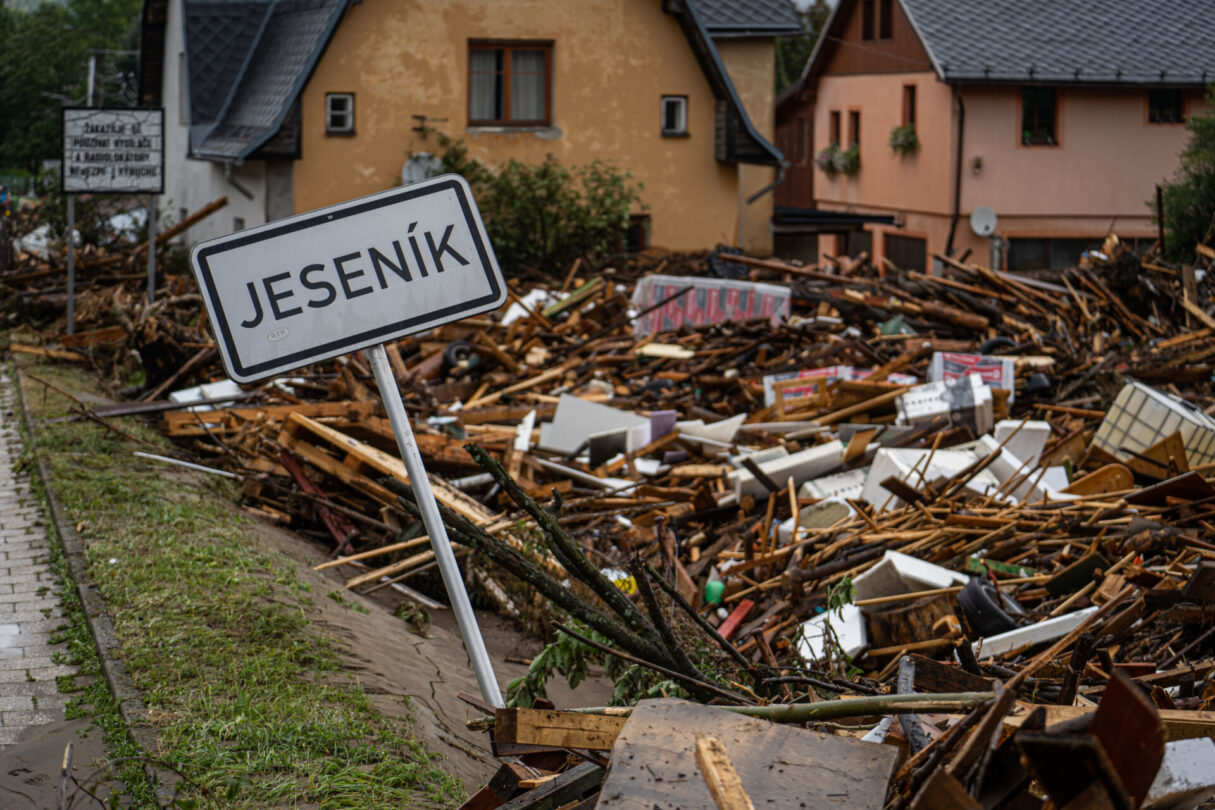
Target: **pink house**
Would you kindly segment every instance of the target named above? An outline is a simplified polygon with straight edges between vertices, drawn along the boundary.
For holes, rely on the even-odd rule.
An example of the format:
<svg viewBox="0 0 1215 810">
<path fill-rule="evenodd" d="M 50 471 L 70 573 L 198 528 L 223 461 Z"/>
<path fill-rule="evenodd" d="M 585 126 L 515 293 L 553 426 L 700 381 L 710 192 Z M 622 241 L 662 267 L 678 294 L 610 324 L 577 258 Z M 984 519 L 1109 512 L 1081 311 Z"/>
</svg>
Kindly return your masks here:
<svg viewBox="0 0 1215 810">
<path fill-rule="evenodd" d="M 1012 270 L 1066 267 L 1110 233 L 1149 245 L 1157 237 L 1149 206 L 1157 184 L 1173 175 L 1188 135 L 1183 124 L 1202 104 L 1204 86 L 1215 81 L 1215 18 L 1208 0 L 983 0 L 839 0 L 798 82 L 778 99 L 777 143 L 793 163 L 777 196 L 776 245 L 806 251 L 817 236 L 818 257 L 868 251 L 874 259 L 924 271 L 934 251 Z M 972 211 L 989 207 L 997 223 L 989 234 L 971 227 Z M 896 151 L 893 140 L 911 145 Z"/>
</svg>

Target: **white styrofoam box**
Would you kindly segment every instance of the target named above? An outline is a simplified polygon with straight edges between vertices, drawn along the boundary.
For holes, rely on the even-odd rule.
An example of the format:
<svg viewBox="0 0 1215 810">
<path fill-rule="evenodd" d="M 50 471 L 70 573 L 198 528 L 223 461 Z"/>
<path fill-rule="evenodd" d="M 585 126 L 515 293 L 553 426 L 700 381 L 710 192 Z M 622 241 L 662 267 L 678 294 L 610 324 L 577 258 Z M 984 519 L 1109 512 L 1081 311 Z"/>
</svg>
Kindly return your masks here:
<svg viewBox="0 0 1215 810">
<path fill-rule="evenodd" d="M 1142 810 L 1191 810 L 1215 795 L 1215 741 L 1208 737 L 1170 741 L 1166 743 L 1162 763 L 1142 805 Z"/>
<path fill-rule="evenodd" d="M 881 482 L 893 475 L 916 489 L 924 482 L 932 482 L 938 479 L 951 477 L 974 462 L 974 453 L 966 450 L 939 450 L 934 453 L 926 449 L 892 448 L 880 448 L 877 452 L 867 474 L 861 498 L 877 509 L 895 509 L 902 505 L 902 501 L 882 486 Z M 981 493 L 992 487 L 998 487 L 998 480 L 985 469 L 973 478 L 969 487 Z M 932 460 L 924 471 L 925 459 L 930 455 Z"/>
<path fill-rule="evenodd" d="M 774 284 L 684 276 L 648 275 L 639 280 L 634 289 L 632 303 L 639 310 L 650 308 L 690 286 L 694 289 L 633 320 L 634 333 L 641 337 L 656 332 L 680 329 L 685 324 L 695 326 L 764 317 L 768 317 L 774 325 L 790 315 L 791 291 L 789 287 Z"/>
<path fill-rule="evenodd" d="M 1179 431 L 1186 450 L 1187 460 L 1191 468 L 1215 462 L 1215 420 L 1185 401 L 1138 382 L 1133 382 L 1123 387 L 1098 429 L 1092 444 L 1120 458 L 1128 458 L 1130 454 L 1122 452 L 1122 448 L 1140 452 Z"/>
<path fill-rule="evenodd" d="M 1079 497 L 1060 492 L 1070 486 L 1066 468 L 1058 466 L 1043 469 L 1024 464 L 1022 459 L 1010 453 L 1007 444 L 984 472 L 989 472 L 1002 486 L 1014 475 L 1021 477 L 1021 481 L 1010 488 L 1004 487 L 999 500 L 1019 502 L 1030 502 L 1072 500 Z M 989 435 L 982 437 L 971 446 L 977 460 L 982 460 L 999 446 L 999 442 Z M 998 490 L 999 486 L 981 486 L 978 476 L 968 489 L 980 494 L 989 494 Z"/>
<path fill-rule="evenodd" d="M 856 601 L 967 584 L 969 576 L 896 551 L 886 551 L 881 560 L 853 580 Z M 887 606 L 877 605 L 863 609 L 867 612 L 883 609 Z"/>
<path fill-rule="evenodd" d="M 1055 640 L 1062 637 L 1077 627 L 1090 615 L 1100 609 L 1094 606 L 1055 617 L 986 638 L 972 644 L 973 651 L 981 658 L 994 657 L 1030 644 L 1036 644 Z"/>
<path fill-rule="evenodd" d="M 826 632 L 824 627 L 829 624 L 846 656 L 853 658 L 869 644 L 866 622 L 859 608 L 849 603 L 838 610 L 828 610 L 808 620 L 801 625 L 797 642 L 797 649 L 803 660 L 812 665 L 816 662 L 823 660 L 826 649 Z"/>
<path fill-rule="evenodd" d="M 1062 466 L 1047 467 L 1040 481 L 1041 485 L 1049 492 L 1052 500 L 1067 499 L 1078 497 L 1060 492 L 1070 485 L 1067 469 Z"/>
<path fill-rule="evenodd" d="M 747 417 L 745 412 L 707 425 L 702 419 L 680 421 L 676 423 L 676 428 L 681 432 L 681 439 L 697 440 L 701 439 L 720 444 L 729 444 L 733 442 L 736 434 Z"/>
<path fill-rule="evenodd" d="M 742 470 L 747 469 L 743 463 L 744 458 L 749 459 L 754 463 L 761 466 L 766 463 L 790 455 L 787 449 L 782 444 L 774 447 L 756 451 L 743 452 L 728 457 L 729 462 L 737 469 Z"/>
<path fill-rule="evenodd" d="M 998 357 L 952 352 L 935 352 L 929 365 L 929 380 L 934 381 L 944 381 L 972 375 L 981 378 L 987 385 L 1009 391 L 1009 404 L 1013 403 L 1015 392 L 1015 359 L 1008 357 Z"/>
<path fill-rule="evenodd" d="M 1005 441 L 1008 436 L 1013 435 L 1004 446 L 1015 456 L 1027 462 L 1031 467 L 1037 467 L 1046 444 L 1052 435 L 1052 430 L 1049 422 L 1038 420 L 1031 420 L 1024 422 L 1009 419 L 996 422 L 993 434 L 998 444 Z"/>
<path fill-rule="evenodd" d="M 838 468 L 842 462 L 843 445 L 838 439 L 824 444 L 819 445 L 758 465 L 761 470 L 778 485 L 783 483 L 791 476 L 794 480 L 795 486 L 806 480 L 824 475 Z M 760 496 L 767 493 L 766 487 L 746 469 L 730 472 L 728 476 L 733 485 L 735 495 L 740 499 L 746 495 Z"/>
<path fill-rule="evenodd" d="M 185 403 L 227 397 L 238 397 L 242 394 L 242 390 L 236 382 L 228 379 L 217 381 L 175 391 L 168 393 L 168 400 L 177 403 Z M 198 405 L 187 409 L 194 412 L 213 410 L 215 405 Z"/>
<path fill-rule="evenodd" d="M 564 453 L 571 453 L 592 435 L 623 429 L 629 430 L 629 450 L 648 444 L 650 421 L 648 417 L 582 399 L 569 394 L 561 394 L 552 422 L 541 423 L 540 447 Z"/>
<path fill-rule="evenodd" d="M 993 426 L 993 402 L 990 389 L 978 375 L 967 375 L 959 378 L 933 382 L 914 387 L 902 395 L 897 400 L 898 421 L 903 424 L 921 424 L 942 417 L 948 417 L 953 425 L 968 425 L 976 436 L 989 433 Z"/>
<path fill-rule="evenodd" d="M 853 500 L 861 498 L 869 468 L 863 467 L 809 480 L 802 485 L 798 494 L 800 498 L 837 498 L 845 500 Z"/>
</svg>

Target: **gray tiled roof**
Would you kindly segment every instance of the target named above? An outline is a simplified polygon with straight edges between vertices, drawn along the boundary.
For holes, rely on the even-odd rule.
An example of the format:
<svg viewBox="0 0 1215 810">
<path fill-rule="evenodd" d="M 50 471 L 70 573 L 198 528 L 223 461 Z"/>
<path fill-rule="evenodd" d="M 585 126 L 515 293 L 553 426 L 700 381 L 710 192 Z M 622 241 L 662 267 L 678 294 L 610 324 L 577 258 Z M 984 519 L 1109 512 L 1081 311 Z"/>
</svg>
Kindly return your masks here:
<svg viewBox="0 0 1215 810">
<path fill-rule="evenodd" d="M 242 160 L 275 135 L 321 54 L 348 0 L 186 0 L 186 27 L 190 85 L 192 152 L 199 157 Z"/>
<path fill-rule="evenodd" d="M 947 81 L 1039 81 L 1055 83 L 1170 84 L 1196 85 L 1215 81 L 1215 4 L 1207 0 L 901 0 L 942 78 Z"/>
<path fill-rule="evenodd" d="M 695 0 L 707 30 L 715 36 L 735 34 L 775 35 L 796 33 L 801 30 L 799 19 L 790 0 Z"/>
</svg>

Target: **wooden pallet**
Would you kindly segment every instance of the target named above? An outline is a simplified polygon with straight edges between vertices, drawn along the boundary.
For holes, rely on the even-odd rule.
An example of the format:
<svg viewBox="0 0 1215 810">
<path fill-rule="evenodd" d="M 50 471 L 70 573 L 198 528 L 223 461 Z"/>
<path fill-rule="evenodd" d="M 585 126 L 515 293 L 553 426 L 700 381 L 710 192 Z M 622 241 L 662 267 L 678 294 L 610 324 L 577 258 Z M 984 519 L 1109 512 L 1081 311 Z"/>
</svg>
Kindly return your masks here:
<svg viewBox="0 0 1215 810">
<path fill-rule="evenodd" d="M 410 482 L 404 464 L 400 459 L 295 411 L 288 415 L 278 439 L 279 444 L 297 454 L 307 462 L 386 505 L 396 505 L 396 497 L 388 489 L 373 481 L 375 477 L 389 476 L 404 483 Z M 498 521 L 499 515 L 434 475 L 430 475 L 430 482 L 437 501 L 477 525 L 486 526 Z M 332 455 L 336 451 L 342 458 Z"/>
</svg>

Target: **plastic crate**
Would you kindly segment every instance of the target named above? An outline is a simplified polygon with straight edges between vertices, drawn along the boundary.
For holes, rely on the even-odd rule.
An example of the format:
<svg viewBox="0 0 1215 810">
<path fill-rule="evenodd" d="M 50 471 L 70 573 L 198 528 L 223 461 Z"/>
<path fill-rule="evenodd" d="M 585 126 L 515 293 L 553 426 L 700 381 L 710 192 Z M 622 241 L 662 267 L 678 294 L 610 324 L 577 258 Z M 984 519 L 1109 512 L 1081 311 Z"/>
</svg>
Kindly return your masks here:
<svg viewBox="0 0 1215 810">
<path fill-rule="evenodd" d="M 1092 445 L 1120 458 L 1129 458 L 1127 450 L 1141 453 L 1146 449 L 1175 433 L 1180 432 L 1189 465 L 1194 467 L 1215 462 L 1215 420 L 1188 402 L 1138 382 L 1133 382 L 1123 387 L 1098 429 Z"/>
</svg>

